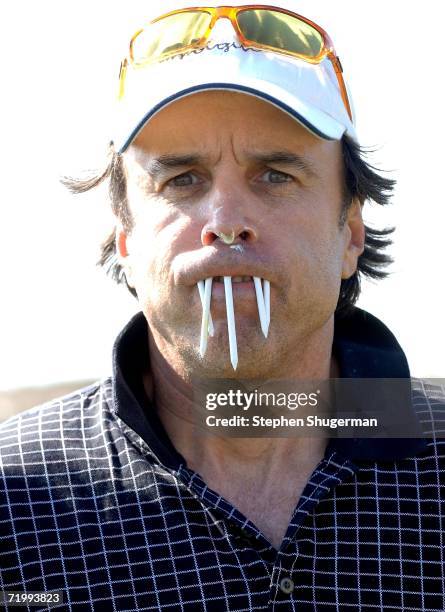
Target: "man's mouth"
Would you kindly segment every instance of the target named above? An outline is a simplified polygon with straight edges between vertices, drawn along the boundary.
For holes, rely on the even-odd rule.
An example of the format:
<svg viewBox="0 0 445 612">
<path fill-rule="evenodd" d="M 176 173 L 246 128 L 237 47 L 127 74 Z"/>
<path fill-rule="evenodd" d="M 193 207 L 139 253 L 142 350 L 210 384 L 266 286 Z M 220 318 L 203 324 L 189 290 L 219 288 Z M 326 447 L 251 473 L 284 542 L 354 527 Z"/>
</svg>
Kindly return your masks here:
<svg viewBox="0 0 445 612">
<path fill-rule="evenodd" d="M 221 285 L 224 285 L 230 355 L 232 366 L 236 370 L 238 362 L 238 355 L 236 334 L 235 313 L 232 283 L 241 288 L 245 286 L 250 291 L 252 284 L 255 290 L 258 309 L 259 321 L 263 334 L 267 339 L 270 320 L 270 282 L 259 277 L 239 276 L 220 276 L 210 277 L 197 283 L 202 305 L 202 314 L 200 348 L 201 357 L 204 357 L 207 348 L 208 336 L 213 336 L 214 330 L 211 314 L 212 284 L 214 288 L 214 292 L 220 294 L 222 289 Z M 238 288 L 234 294 L 239 293 Z"/>
<path fill-rule="evenodd" d="M 253 277 L 249 276 L 232 276 L 231 278 L 233 283 L 249 282 L 253 282 Z M 213 277 L 213 282 L 224 283 L 224 277 L 222 276 L 215 276 L 217 277 Z"/>
</svg>

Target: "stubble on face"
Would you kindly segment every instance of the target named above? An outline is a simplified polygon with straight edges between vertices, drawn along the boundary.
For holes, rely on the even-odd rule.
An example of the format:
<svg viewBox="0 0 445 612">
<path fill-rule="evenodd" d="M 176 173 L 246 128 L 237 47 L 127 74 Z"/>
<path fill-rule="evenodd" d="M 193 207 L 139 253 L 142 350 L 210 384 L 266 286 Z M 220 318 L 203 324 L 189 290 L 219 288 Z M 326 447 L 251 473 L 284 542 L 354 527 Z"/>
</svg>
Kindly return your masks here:
<svg viewBox="0 0 445 612">
<path fill-rule="evenodd" d="M 262 336 L 254 294 L 250 303 L 242 304 L 235 299 L 239 360 L 236 376 L 240 378 L 292 377 L 299 363 L 305 372 L 326 356 L 332 339 L 334 311 L 337 303 L 345 238 L 344 230 L 339 228 L 343 180 L 340 143 L 320 140 L 281 111 L 262 101 L 242 94 L 215 92 L 206 92 L 183 99 L 160 112 L 144 129 L 126 156 L 130 204 L 135 223 L 128 243 L 133 282 L 143 311 L 149 324 L 151 350 L 183 377 L 234 377 L 229 358 L 227 326 L 224 309 L 212 304 L 215 334 L 209 341 L 205 359 L 199 356 L 201 305 L 196 283 L 187 284 L 186 278 L 178 279 L 177 271 L 188 257 L 197 262 L 212 250 L 214 255 L 229 246 L 218 243 L 202 246 L 202 228 L 208 223 L 223 227 L 245 225 L 254 228 L 256 239 L 242 246 L 249 251 L 245 261 L 259 263 L 271 277 L 271 324 L 268 339 Z M 285 163 L 270 164 L 253 161 L 254 153 L 273 153 L 279 151 L 292 152 L 307 163 L 313 174 Z M 159 165 L 157 174 L 151 172 L 159 161 L 192 154 L 201 159 L 177 168 Z"/>
</svg>

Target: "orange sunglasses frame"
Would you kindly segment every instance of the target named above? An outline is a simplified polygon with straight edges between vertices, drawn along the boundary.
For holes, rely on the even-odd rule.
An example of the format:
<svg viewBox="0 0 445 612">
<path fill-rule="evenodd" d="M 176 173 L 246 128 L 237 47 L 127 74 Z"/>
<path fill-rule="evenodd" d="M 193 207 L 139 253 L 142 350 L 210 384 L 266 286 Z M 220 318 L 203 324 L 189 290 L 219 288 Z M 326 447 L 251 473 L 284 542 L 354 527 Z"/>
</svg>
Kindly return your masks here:
<svg viewBox="0 0 445 612">
<path fill-rule="evenodd" d="M 327 57 L 333 65 L 337 78 L 343 102 L 351 121 L 353 121 L 352 113 L 345 82 L 342 75 L 343 70 L 340 60 L 335 51 L 331 38 L 321 27 L 312 21 L 298 14 L 283 8 L 270 5 L 262 5 L 255 4 L 251 5 L 206 7 L 201 6 L 178 9 L 159 16 L 148 24 L 149 26 L 171 16 L 189 12 L 198 12 L 207 13 L 211 16 L 211 20 L 204 35 L 196 42 L 157 56 L 155 60 L 147 60 L 143 62 L 135 62 L 133 51 L 134 42 L 139 35 L 145 30 L 147 26 L 137 31 L 130 40 L 129 56 L 122 61 L 119 75 L 120 85 L 120 98 L 123 94 L 125 75 L 128 63 L 136 67 L 146 65 L 190 50 L 202 48 L 206 43 L 217 20 L 221 18 L 229 18 L 240 41 L 243 46 L 270 51 L 298 58 L 313 64 L 318 64 Z M 268 10 L 285 14 L 298 20 L 314 28 L 321 36 L 323 40 L 323 48 L 317 56 L 311 57 L 260 43 L 246 38 L 240 29 L 237 20 L 237 14 L 250 10 Z"/>
</svg>

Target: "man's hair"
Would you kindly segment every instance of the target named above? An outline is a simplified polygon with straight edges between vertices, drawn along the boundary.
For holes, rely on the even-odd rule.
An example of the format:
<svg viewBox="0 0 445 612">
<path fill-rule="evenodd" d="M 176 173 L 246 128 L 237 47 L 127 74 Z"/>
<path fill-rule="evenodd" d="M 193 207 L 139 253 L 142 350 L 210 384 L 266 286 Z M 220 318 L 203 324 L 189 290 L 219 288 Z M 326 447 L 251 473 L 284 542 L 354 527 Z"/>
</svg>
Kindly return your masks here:
<svg viewBox="0 0 445 612">
<path fill-rule="evenodd" d="M 341 227 L 346 221 L 348 209 L 356 198 L 362 206 L 366 202 L 373 202 L 379 205 L 386 205 L 390 200 L 396 181 L 381 175 L 382 171 L 369 164 L 365 159 L 368 152 L 345 134 L 341 140 L 344 165 L 343 203 L 339 223 Z M 365 225 L 365 244 L 363 253 L 359 256 L 357 270 L 350 278 L 341 281 L 340 293 L 335 313 L 342 316 L 348 313 L 359 297 L 361 286 L 361 277 L 365 276 L 374 279 L 381 279 L 387 276 L 386 266 L 393 261 L 384 251 L 392 242 L 389 236 L 395 228 L 375 229 Z M 61 182 L 73 193 L 77 194 L 86 192 L 108 181 L 108 194 L 113 213 L 120 221 L 125 231 L 130 234 L 133 224 L 133 220 L 128 203 L 126 176 L 123 155 L 116 152 L 111 142 L 106 163 L 102 170 L 92 173 L 85 178 L 64 177 Z M 107 274 L 119 284 L 125 284 L 130 292 L 137 298 L 136 291 L 128 285 L 123 268 L 118 261 L 115 242 L 116 234 L 115 228 L 101 244 L 101 253 L 97 264 L 104 268 Z"/>
</svg>

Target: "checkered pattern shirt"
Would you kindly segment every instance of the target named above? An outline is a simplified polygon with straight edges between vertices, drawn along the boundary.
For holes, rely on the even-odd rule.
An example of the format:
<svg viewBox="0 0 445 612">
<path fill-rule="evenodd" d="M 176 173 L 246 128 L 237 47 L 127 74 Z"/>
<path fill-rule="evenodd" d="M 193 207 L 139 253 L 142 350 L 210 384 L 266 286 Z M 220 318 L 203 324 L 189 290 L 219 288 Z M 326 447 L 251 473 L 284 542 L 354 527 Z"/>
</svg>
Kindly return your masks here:
<svg viewBox="0 0 445 612">
<path fill-rule="evenodd" d="M 0 428 L 1 475 L 0 480 L 0 586 L 2 590 L 37 591 L 63 590 L 64 602 L 58 609 L 109 611 L 161 610 L 210 611 L 294 610 L 299 612 L 326 611 L 445 611 L 443 516 L 445 509 L 445 443 L 432 433 L 427 439 L 331 440 L 320 463 L 316 466 L 294 510 L 280 549 L 276 550 L 252 521 L 203 481 L 174 448 L 142 389 L 140 371 L 147 358 L 145 318 L 139 313 L 116 340 L 112 377 L 48 404 L 27 411 L 4 422 Z M 404 355 L 391 333 L 374 317 L 357 309 L 350 318 L 336 324 L 334 346 L 343 376 L 396 377 L 410 376 Z M 427 393 L 420 392 L 411 407 L 426 422 L 434 407 Z M 28 610 L 47 610 L 46 605 Z"/>
</svg>

